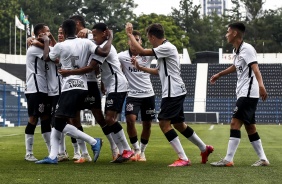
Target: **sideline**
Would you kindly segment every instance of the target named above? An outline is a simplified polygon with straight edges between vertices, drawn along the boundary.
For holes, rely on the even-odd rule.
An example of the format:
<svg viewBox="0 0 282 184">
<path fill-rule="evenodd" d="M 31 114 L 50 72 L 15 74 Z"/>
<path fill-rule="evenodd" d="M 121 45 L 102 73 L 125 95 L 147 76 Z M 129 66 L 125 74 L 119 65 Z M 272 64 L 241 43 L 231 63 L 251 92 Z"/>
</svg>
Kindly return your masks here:
<svg viewBox="0 0 282 184">
<path fill-rule="evenodd" d="M 209 129 L 207 130 L 213 130 L 214 126 L 215 125 L 211 125 Z"/>
</svg>

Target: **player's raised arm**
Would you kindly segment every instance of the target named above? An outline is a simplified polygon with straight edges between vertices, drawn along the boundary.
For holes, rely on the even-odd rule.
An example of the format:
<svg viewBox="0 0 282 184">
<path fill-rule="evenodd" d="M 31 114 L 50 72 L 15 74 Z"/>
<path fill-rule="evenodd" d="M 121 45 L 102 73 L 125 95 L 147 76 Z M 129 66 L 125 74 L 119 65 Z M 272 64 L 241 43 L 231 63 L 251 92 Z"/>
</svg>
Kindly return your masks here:
<svg viewBox="0 0 282 184">
<path fill-rule="evenodd" d="M 113 39 L 113 34 L 112 30 L 107 29 L 104 34 L 106 34 L 108 38 L 107 43 L 102 47 L 97 47 L 96 52 L 95 50 L 95 54 L 100 55 L 98 56 L 106 57 L 109 53 L 110 52 Z"/>
<path fill-rule="evenodd" d="M 139 55 L 146 56 L 154 56 L 154 53 L 152 49 L 146 49 L 142 48 L 142 47 L 136 40 L 132 33 L 133 32 L 133 28 L 132 24 L 128 22 L 126 25 L 126 30 L 125 30 L 128 37 L 132 43 L 132 45 Z"/>
</svg>

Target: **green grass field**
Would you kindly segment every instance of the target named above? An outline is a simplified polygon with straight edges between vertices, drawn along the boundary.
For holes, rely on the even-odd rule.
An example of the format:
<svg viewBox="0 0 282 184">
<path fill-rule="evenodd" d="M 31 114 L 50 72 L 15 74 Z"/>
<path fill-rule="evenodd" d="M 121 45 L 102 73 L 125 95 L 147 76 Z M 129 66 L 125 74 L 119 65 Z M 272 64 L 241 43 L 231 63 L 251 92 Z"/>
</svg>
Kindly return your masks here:
<svg viewBox="0 0 282 184">
<path fill-rule="evenodd" d="M 188 157 L 192 162 L 192 166 L 177 168 L 166 167 L 178 158 L 157 125 L 152 125 L 152 132 L 150 141 L 146 151 L 147 162 L 130 162 L 119 164 L 108 163 L 111 159 L 111 153 L 108 142 L 102 132 L 99 126 L 88 128 L 84 131 L 95 137 L 103 137 L 104 143 L 99 160 L 95 163 L 75 164 L 71 161 L 66 162 L 62 162 L 57 165 L 38 165 L 24 160 L 25 151 L 24 138 L 24 131 L 25 127 L 5 128 L 0 128 L 0 184 L 13 183 L 24 183 L 28 184 L 39 183 L 61 184 L 66 183 L 96 183 L 94 184 L 105 183 L 171 183 L 175 184 L 182 183 L 227 183 L 239 183 L 243 184 L 248 183 L 272 183 L 270 184 L 282 183 L 282 137 L 281 139 L 282 126 L 276 125 L 258 125 L 258 131 L 262 140 L 266 154 L 271 164 L 269 167 L 250 167 L 258 159 L 249 141 L 244 129 L 242 129 L 242 139 L 234 159 L 235 166 L 231 168 L 219 168 L 211 167 L 209 163 L 220 159 L 225 156 L 229 134 L 229 125 L 214 125 L 213 129 L 209 130 L 211 125 L 207 124 L 202 125 L 196 124 L 192 124 L 191 126 L 206 144 L 210 144 L 214 146 L 215 150 L 210 156 L 207 165 L 200 164 L 200 152 L 196 146 L 179 134 L 180 139 Z M 40 127 L 37 127 L 35 137 L 34 154 L 39 160 L 47 155 L 47 150 L 40 133 Z M 71 158 L 73 154 L 70 138 L 66 136 L 66 142 L 68 152 Z M 141 127 L 138 123 L 137 127 L 140 133 Z M 88 146 L 90 154 L 92 150 Z"/>
</svg>

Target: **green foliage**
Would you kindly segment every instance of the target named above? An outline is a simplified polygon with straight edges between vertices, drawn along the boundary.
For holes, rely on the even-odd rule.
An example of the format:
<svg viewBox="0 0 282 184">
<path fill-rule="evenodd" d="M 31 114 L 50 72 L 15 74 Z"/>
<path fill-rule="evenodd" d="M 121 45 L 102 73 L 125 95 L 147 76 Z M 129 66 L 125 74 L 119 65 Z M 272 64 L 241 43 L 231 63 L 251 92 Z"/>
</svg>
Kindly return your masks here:
<svg viewBox="0 0 282 184">
<path fill-rule="evenodd" d="M 91 25 L 93 26 L 95 24 L 99 22 L 103 22 L 107 24 L 114 32 L 114 33 L 119 32 L 123 30 L 127 21 L 131 21 L 134 20 L 135 16 L 133 12 L 133 9 L 138 5 L 134 4 L 134 0 L 114 0 L 116 1 L 108 0 L 84 0 L 84 5 L 82 9 L 82 13 L 85 14 L 87 22 Z"/>
<path fill-rule="evenodd" d="M 235 166 L 232 168 L 228 167 L 222 168 L 211 167 L 209 163 L 217 161 L 226 154 L 226 152 L 230 129 L 229 125 L 214 125 L 214 129 L 208 130 L 211 124 L 190 124 L 197 134 L 205 143 L 213 145 L 215 149 L 213 153 L 209 156 L 209 160 L 207 164 L 200 164 L 200 153 L 199 149 L 179 133 L 179 138 L 188 157 L 192 161 L 192 166 L 179 168 L 169 168 L 167 166 L 177 159 L 177 155 L 171 146 L 168 142 L 157 124 L 152 124 L 152 131 L 149 143 L 146 149 L 147 162 L 130 162 L 119 164 L 113 164 L 108 162 L 112 159 L 109 143 L 99 126 L 88 128 L 83 128 L 85 132 L 92 136 L 98 137 L 102 137 L 104 141 L 100 157 L 96 163 L 73 164 L 73 161 L 62 162 L 57 165 L 38 165 L 32 162 L 28 162 L 24 160 L 25 149 L 24 142 L 24 127 L 6 128 L 0 128 L 0 149 L 1 155 L 0 180 L 2 184 L 48 184 L 52 183 L 57 184 L 89 183 L 102 184 L 106 183 L 113 184 L 122 184 L 127 183 L 142 184 L 151 183 L 160 184 L 164 183 L 169 184 L 176 184 L 189 183 L 193 184 L 204 183 L 238 183 L 251 184 L 281 183 L 282 178 L 281 171 L 282 166 L 281 147 L 281 132 L 282 126 L 276 125 L 258 125 L 257 128 L 263 143 L 264 150 L 271 164 L 269 167 L 261 167 L 255 168 L 250 166 L 258 159 L 252 146 L 244 129 L 242 129 L 242 138 L 234 159 Z M 40 132 L 40 127 L 36 128 L 34 143 L 34 154 L 39 159 L 44 158 L 47 154 L 47 149 Z M 66 136 L 67 151 L 71 159 L 73 155 L 73 150 L 70 138 Z M 141 124 L 136 124 L 137 130 L 140 136 L 142 128 Z M 89 153 L 92 155 L 90 147 L 88 147 Z M 126 129 L 125 123 L 123 124 L 124 130 Z"/>
</svg>

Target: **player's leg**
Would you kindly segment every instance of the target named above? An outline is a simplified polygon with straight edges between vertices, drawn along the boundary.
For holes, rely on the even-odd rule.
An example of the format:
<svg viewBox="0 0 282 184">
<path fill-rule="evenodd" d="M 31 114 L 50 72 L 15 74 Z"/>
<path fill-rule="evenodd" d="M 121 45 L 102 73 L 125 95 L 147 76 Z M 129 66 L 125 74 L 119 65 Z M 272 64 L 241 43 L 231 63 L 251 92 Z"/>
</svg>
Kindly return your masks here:
<svg viewBox="0 0 282 184">
<path fill-rule="evenodd" d="M 131 158 L 132 161 L 137 161 L 140 157 L 140 149 L 137 135 L 137 131 L 135 126 L 135 122 L 137 118 L 141 106 L 140 99 L 132 97 L 127 97 L 126 99 L 125 112 L 127 127 L 127 132 L 129 137 L 130 143 L 131 143 L 135 153 L 134 154 Z"/>
<path fill-rule="evenodd" d="M 167 98 L 163 98 L 161 102 L 161 110 L 159 114 L 158 115 L 159 125 L 161 129 L 168 141 L 170 143 L 174 150 L 178 155 L 179 159 L 174 162 L 173 164 L 169 165 L 171 167 L 186 166 L 190 165 L 190 161 L 187 156 L 184 150 L 177 134 L 175 130 L 172 128 L 171 123 L 171 119 L 172 119 L 179 114 L 180 108 L 178 100 L 174 98 L 169 97 Z"/>
<path fill-rule="evenodd" d="M 85 141 L 84 141 L 80 139 L 76 139 L 78 144 L 81 151 L 81 157 L 73 163 L 78 163 L 91 162 L 92 160 L 92 158 L 91 158 L 87 149 L 87 147 Z M 80 110 L 76 112 L 75 118 L 72 118 L 70 119 L 71 125 L 75 126 L 77 129 L 83 132 L 83 128 L 81 124 L 80 115 Z"/>
<path fill-rule="evenodd" d="M 90 96 L 89 101 L 89 103 L 85 104 L 90 107 L 87 109 L 91 109 L 92 113 L 95 118 L 96 121 L 100 126 L 101 127 L 104 134 L 107 138 L 110 144 L 110 146 L 112 153 L 113 159 L 116 159 L 118 156 L 119 152 L 118 148 L 113 139 L 111 133 L 109 126 L 106 124 L 104 116 L 102 111 L 101 98 L 100 91 L 97 82 L 88 82 L 88 95 Z"/>
<path fill-rule="evenodd" d="M 250 98 L 248 98 L 249 104 L 248 109 L 245 110 L 245 113 L 249 115 L 247 116 L 251 118 L 250 119 L 249 121 L 245 121 L 244 125 L 249 138 L 249 140 L 253 147 L 255 151 L 259 158 L 259 160 L 255 162 L 252 166 L 265 166 L 269 165 L 269 162 L 265 154 L 260 137 L 256 129 L 256 125 L 255 124 L 256 122 L 255 117 L 255 113 L 258 101 L 258 99 Z"/>
<path fill-rule="evenodd" d="M 105 110 L 105 114 L 106 114 L 105 120 L 108 126 L 110 126 L 111 134 L 113 138 L 113 139 L 118 147 L 120 152 L 122 155 L 122 161 L 124 161 L 129 160 L 131 156 L 132 157 L 134 153 L 131 149 L 128 143 L 126 138 L 122 127 L 118 121 L 117 120 L 117 114 L 121 112 L 123 104 L 124 101 L 126 96 L 126 92 L 123 92 L 119 93 L 109 93 L 106 100 Z"/>
<path fill-rule="evenodd" d="M 142 130 L 140 142 L 140 157 L 138 161 L 146 161 L 145 152 L 145 150 L 148 144 L 151 133 L 151 124 L 153 119 L 155 119 L 155 97 L 153 96 L 151 97 L 147 97 L 143 99 L 142 98 L 141 112 L 142 128 L 143 126 Z"/>
</svg>

